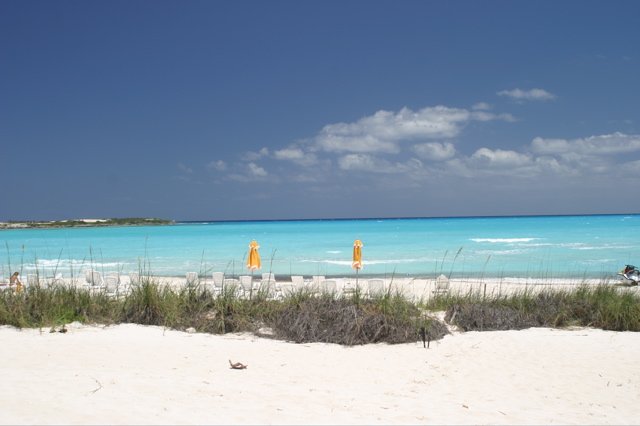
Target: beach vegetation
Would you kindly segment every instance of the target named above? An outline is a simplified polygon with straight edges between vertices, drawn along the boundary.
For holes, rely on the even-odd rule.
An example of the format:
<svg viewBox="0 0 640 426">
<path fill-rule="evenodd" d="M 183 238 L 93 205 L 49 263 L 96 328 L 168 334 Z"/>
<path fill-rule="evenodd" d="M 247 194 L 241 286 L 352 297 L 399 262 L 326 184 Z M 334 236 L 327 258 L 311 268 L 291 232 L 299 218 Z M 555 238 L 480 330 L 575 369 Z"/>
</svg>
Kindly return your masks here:
<svg viewBox="0 0 640 426">
<path fill-rule="evenodd" d="M 536 291 L 528 288 L 508 294 L 495 294 L 488 296 L 478 292 L 471 292 L 461 295 L 454 294 L 438 296 L 426 303 L 426 309 L 446 309 L 445 320 L 465 331 L 482 331 L 522 329 L 532 327 L 591 327 L 616 331 L 640 331 L 640 297 L 636 292 L 628 291 L 612 285 L 601 285 L 595 286 L 581 285 L 574 289 L 547 289 Z"/>
<path fill-rule="evenodd" d="M 300 289 L 276 296 L 268 289 L 259 289 L 247 298 L 238 288 L 228 287 L 217 293 L 209 286 L 196 283 L 176 288 L 161 283 L 151 276 L 145 276 L 127 292 L 115 296 L 104 291 L 69 285 L 27 286 L 20 292 L 9 290 L 0 291 L 0 324 L 24 328 L 58 327 L 73 322 L 108 325 L 126 323 L 159 326 L 175 329 L 217 334 L 244 332 L 299 343 L 319 342 L 352 345 L 372 343 L 400 343 L 439 340 L 449 332 L 449 327 L 454 326 L 463 331 L 511 330 L 532 327 L 590 327 L 620 331 L 640 331 L 640 297 L 637 293 L 607 285 L 578 287 L 574 289 L 548 289 L 533 291 L 530 287 L 510 294 L 488 294 L 478 291 L 470 291 L 463 294 L 449 293 L 435 296 L 428 300 L 415 302 L 407 299 L 399 292 L 390 291 L 371 297 L 357 291 L 350 294 L 316 293 L 309 289 Z M 437 318 L 438 312 L 444 312 L 444 322 Z"/>
</svg>

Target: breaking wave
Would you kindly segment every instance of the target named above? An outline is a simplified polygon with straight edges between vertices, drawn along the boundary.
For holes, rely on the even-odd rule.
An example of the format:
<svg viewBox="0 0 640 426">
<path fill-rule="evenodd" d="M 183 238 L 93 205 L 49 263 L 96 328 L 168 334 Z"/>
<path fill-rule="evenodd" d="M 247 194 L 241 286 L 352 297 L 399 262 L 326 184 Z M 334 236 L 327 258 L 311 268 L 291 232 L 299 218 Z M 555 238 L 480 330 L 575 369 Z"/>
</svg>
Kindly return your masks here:
<svg viewBox="0 0 640 426">
<path fill-rule="evenodd" d="M 501 243 L 519 243 L 530 242 L 535 240 L 539 240 L 539 238 L 530 237 L 526 238 L 471 238 L 470 240 L 476 242 Z"/>
</svg>

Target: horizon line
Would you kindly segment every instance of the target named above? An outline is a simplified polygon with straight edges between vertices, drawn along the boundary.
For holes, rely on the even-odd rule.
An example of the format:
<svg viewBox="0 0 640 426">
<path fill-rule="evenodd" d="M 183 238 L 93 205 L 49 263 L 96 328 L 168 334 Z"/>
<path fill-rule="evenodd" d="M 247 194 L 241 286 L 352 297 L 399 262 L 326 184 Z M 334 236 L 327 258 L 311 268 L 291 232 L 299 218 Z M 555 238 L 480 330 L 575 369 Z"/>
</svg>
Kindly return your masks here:
<svg viewBox="0 0 640 426">
<path fill-rule="evenodd" d="M 301 218 L 279 219 L 214 219 L 192 220 L 183 220 L 173 219 L 175 223 L 193 223 L 234 222 L 279 222 L 296 221 L 300 222 L 305 221 L 344 221 L 367 220 L 409 220 L 432 219 L 466 219 L 485 218 L 489 219 L 494 218 L 509 218 L 532 217 L 572 217 L 615 216 L 635 216 L 640 215 L 640 213 L 595 213 L 581 214 L 575 213 L 573 214 L 538 214 L 506 215 L 472 215 L 450 216 L 400 216 L 378 217 L 356 217 L 352 218 L 346 217 L 322 218 Z"/>
</svg>

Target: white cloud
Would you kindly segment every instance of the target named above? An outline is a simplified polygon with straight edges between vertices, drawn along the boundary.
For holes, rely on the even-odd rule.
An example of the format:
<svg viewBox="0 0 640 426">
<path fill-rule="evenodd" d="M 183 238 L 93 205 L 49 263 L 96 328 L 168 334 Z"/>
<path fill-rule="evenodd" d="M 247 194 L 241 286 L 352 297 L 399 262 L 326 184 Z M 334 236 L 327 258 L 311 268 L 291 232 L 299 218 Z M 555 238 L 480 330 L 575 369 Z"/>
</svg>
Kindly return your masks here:
<svg viewBox="0 0 640 426">
<path fill-rule="evenodd" d="M 401 174 L 413 171 L 419 171 L 423 169 L 423 165 L 421 161 L 417 159 L 409 159 L 406 163 L 396 162 L 392 162 L 367 154 L 348 154 L 338 158 L 338 164 L 341 169 L 347 171 L 353 171 L 374 173 L 395 174 Z"/>
<path fill-rule="evenodd" d="M 306 166 L 312 165 L 317 163 L 317 158 L 315 154 L 311 152 L 305 152 L 302 148 L 296 147 L 291 147 L 278 150 L 274 151 L 273 156 L 275 159 L 280 160 L 290 161 L 301 165 Z"/>
<path fill-rule="evenodd" d="M 548 139 L 537 137 L 532 141 L 531 147 L 533 152 L 541 154 L 559 155 L 571 153 L 581 155 L 610 155 L 640 151 L 640 135 L 628 135 L 617 132 L 612 134 L 606 135 L 593 136 L 585 138 L 569 140 L 563 139 Z"/>
<path fill-rule="evenodd" d="M 478 102 L 480 103 L 477 103 L 472 106 L 472 110 L 490 110 L 491 108 L 491 107 L 488 103 L 482 102 Z"/>
<path fill-rule="evenodd" d="M 193 172 L 192 168 L 191 168 L 180 162 L 177 165 L 178 169 L 182 172 L 188 174 L 192 174 Z"/>
<path fill-rule="evenodd" d="M 269 155 L 269 149 L 265 147 L 263 147 L 257 152 L 250 151 L 245 153 L 242 157 L 242 160 L 251 162 L 256 161 L 260 159 Z"/>
<path fill-rule="evenodd" d="M 508 120 L 513 118 L 508 115 L 498 115 L 482 111 L 469 111 L 464 109 L 435 106 L 413 111 L 406 107 L 396 113 L 382 110 L 352 123 L 338 123 L 326 125 L 316 137 L 315 142 L 319 149 L 326 152 L 382 153 L 396 153 L 400 151 L 399 142 L 441 138 L 452 138 L 458 135 L 464 125 L 471 121 Z"/>
<path fill-rule="evenodd" d="M 275 159 L 296 161 L 304 158 L 305 155 L 302 149 L 298 148 L 287 148 L 279 150 L 274 152 Z"/>
<path fill-rule="evenodd" d="M 226 179 L 245 183 L 250 182 L 261 181 L 266 179 L 268 175 L 267 171 L 262 167 L 253 162 L 251 162 L 244 165 L 238 163 L 233 169 L 234 171 L 225 177 Z"/>
<path fill-rule="evenodd" d="M 262 167 L 252 162 L 250 163 L 249 163 L 247 167 L 249 172 L 252 176 L 261 178 L 267 176 L 267 174 L 266 170 Z"/>
<path fill-rule="evenodd" d="M 510 150 L 504 150 L 498 149 L 494 150 L 487 148 L 480 148 L 469 158 L 485 167 L 490 167 L 513 168 L 531 164 L 532 159 L 529 155 Z"/>
<path fill-rule="evenodd" d="M 456 151 L 454 145 L 449 142 L 440 143 L 436 142 L 430 142 L 428 143 L 414 145 L 412 149 L 420 158 L 428 160 L 439 161 L 447 160 L 455 156 Z"/>
<path fill-rule="evenodd" d="M 471 119 L 478 121 L 489 121 L 500 120 L 508 122 L 514 122 L 517 120 L 510 114 L 506 113 L 500 114 L 496 114 L 484 111 L 479 110 L 471 112 Z"/>
<path fill-rule="evenodd" d="M 574 139 L 534 138 L 529 144 L 518 149 L 499 149 L 489 141 L 483 142 L 473 153 L 465 154 L 455 144 L 455 138 L 468 123 L 514 119 L 509 115 L 490 112 L 489 106 L 480 104 L 469 110 L 439 106 L 425 108 L 415 111 L 405 108 L 397 112 L 381 111 L 351 123 L 336 123 L 325 126 L 315 138 L 301 140 L 279 149 L 262 149 L 244 156 L 261 160 L 249 161 L 232 166 L 221 160 L 210 162 L 208 167 L 218 170 L 233 170 L 224 178 L 245 182 L 269 180 L 275 182 L 326 183 L 352 174 L 364 176 L 369 173 L 379 176 L 372 183 L 409 181 L 422 185 L 434 178 L 497 179 L 507 178 L 530 179 L 549 182 L 559 178 L 578 179 L 586 178 L 601 179 L 604 174 L 611 176 L 623 176 L 623 169 L 631 176 L 638 176 L 637 168 L 640 155 L 640 136 L 615 133 Z M 292 164 L 275 164 L 281 160 Z"/>
<path fill-rule="evenodd" d="M 640 135 L 627 135 L 620 133 L 607 134 L 571 140 L 535 138 L 528 147 L 521 151 L 481 148 L 469 157 L 454 157 L 447 161 L 445 170 L 449 173 L 470 178 L 486 175 L 504 175 L 512 177 L 549 177 L 553 176 L 572 177 L 585 177 L 604 174 L 617 175 L 627 170 L 630 174 L 636 164 L 637 155 L 640 151 Z M 616 160 L 616 155 L 625 154 L 625 161 Z M 631 154 L 636 154 L 632 159 Z"/>
<path fill-rule="evenodd" d="M 338 159 L 338 163 L 339 167 L 343 170 L 350 170 L 365 171 L 376 172 L 378 168 L 376 159 L 373 156 L 365 154 L 350 154 L 342 156 Z"/>
<path fill-rule="evenodd" d="M 227 165 L 223 160 L 219 160 L 215 161 L 215 160 L 208 163 L 207 168 L 212 169 L 219 171 L 224 171 L 227 169 Z"/>
<path fill-rule="evenodd" d="M 543 89 L 536 88 L 528 90 L 524 90 L 517 88 L 510 90 L 503 90 L 496 93 L 500 96 L 505 96 L 517 100 L 521 101 L 526 100 L 534 100 L 545 101 L 555 99 L 556 97 L 555 95 Z"/>
<path fill-rule="evenodd" d="M 366 153 L 373 152 L 396 153 L 400 150 L 395 141 L 388 141 L 382 140 L 372 135 L 359 135 L 345 136 L 326 132 L 317 138 L 318 145 L 323 151 L 332 152 L 357 152 Z"/>
<path fill-rule="evenodd" d="M 624 163 L 620 166 L 620 171 L 624 173 L 625 175 L 634 176 L 640 176 L 640 160 L 635 160 L 637 161 L 632 161 Z"/>
</svg>

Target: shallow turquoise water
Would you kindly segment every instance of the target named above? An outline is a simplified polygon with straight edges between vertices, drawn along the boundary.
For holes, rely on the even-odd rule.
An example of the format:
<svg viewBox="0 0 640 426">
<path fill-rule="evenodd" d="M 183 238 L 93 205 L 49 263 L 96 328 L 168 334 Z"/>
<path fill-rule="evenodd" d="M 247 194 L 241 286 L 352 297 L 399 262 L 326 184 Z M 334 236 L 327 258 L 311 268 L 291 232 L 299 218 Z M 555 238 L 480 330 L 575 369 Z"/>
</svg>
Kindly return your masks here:
<svg viewBox="0 0 640 426">
<path fill-rule="evenodd" d="M 355 239 L 363 240 L 364 269 L 359 273 L 368 275 L 429 276 L 442 272 L 453 277 L 531 277 L 544 278 L 605 277 L 613 275 L 627 263 L 640 264 L 640 215 L 603 215 L 599 216 L 555 216 L 509 217 L 277 221 L 184 223 L 168 226 L 1 230 L 0 270 L 4 276 L 15 269 L 25 274 L 38 270 L 47 275 L 57 272 L 66 276 L 75 275 L 84 268 L 93 267 L 106 272 L 120 271 L 125 273 L 143 269 L 159 275 L 183 275 L 189 270 L 203 274 L 218 270 L 234 274 L 248 273 L 244 266 L 250 239 L 256 239 L 261 246 L 262 272 L 272 271 L 279 275 L 300 274 L 351 275 L 352 244 Z"/>
</svg>

